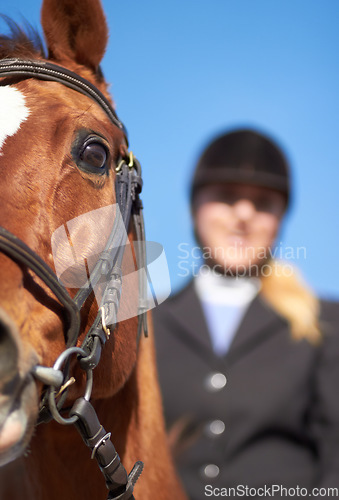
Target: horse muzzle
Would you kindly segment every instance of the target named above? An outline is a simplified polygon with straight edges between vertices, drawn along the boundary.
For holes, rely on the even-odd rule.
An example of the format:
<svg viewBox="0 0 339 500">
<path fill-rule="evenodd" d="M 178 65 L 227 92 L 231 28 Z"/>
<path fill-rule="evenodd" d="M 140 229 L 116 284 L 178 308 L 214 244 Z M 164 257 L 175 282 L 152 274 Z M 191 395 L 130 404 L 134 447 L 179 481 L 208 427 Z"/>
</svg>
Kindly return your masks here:
<svg viewBox="0 0 339 500">
<path fill-rule="evenodd" d="M 37 389 L 33 378 L 30 373 L 34 356 L 29 356 L 32 363 L 22 355 L 22 347 L 19 338 L 19 333 L 15 324 L 1 308 L 0 311 L 0 466 L 5 464 L 13 460 L 22 454 L 32 435 L 38 411 Z"/>
</svg>

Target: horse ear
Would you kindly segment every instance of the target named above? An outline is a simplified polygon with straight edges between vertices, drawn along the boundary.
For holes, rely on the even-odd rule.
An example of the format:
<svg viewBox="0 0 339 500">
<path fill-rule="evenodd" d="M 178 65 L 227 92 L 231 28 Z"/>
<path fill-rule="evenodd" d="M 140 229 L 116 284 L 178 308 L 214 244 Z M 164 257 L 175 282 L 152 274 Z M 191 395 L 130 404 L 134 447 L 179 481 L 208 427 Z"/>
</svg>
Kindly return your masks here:
<svg viewBox="0 0 339 500">
<path fill-rule="evenodd" d="M 108 39 L 108 30 L 105 17 L 100 0 L 44 0 L 41 13 L 41 21 L 47 44 L 49 58 L 59 62 L 71 59 L 77 63 L 86 66 L 96 73 L 105 52 Z"/>
</svg>

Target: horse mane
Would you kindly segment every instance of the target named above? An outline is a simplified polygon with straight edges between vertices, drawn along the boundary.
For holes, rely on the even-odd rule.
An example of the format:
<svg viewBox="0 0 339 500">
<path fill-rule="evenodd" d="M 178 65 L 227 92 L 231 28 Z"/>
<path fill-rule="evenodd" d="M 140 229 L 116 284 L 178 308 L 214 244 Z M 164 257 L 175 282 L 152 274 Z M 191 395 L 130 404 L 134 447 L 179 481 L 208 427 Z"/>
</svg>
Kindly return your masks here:
<svg viewBox="0 0 339 500">
<path fill-rule="evenodd" d="M 47 52 L 42 38 L 36 29 L 32 27 L 32 25 L 25 20 L 24 23 L 24 28 L 7 16 L 2 15 L 0 16 L 5 22 L 9 29 L 9 34 L 0 34 L 0 59 L 11 58 L 15 57 L 40 59 L 41 58 L 47 59 Z"/>
</svg>

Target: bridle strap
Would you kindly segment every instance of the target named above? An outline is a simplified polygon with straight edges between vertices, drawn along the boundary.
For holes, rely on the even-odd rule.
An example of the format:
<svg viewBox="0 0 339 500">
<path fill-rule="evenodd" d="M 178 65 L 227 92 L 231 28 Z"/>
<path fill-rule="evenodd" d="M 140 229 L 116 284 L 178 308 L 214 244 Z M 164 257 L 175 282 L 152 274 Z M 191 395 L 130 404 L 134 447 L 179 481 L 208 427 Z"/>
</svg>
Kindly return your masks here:
<svg viewBox="0 0 339 500">
<path fill-rule="evenodd" d="M 3 227 L 0 227 L 0 251 L 7 255 L 11 259 L 31 270 L 44 282 L 57 298 L 64 307 L 67 313 L 69 324 L 65 337 L 67 348 L 75 344 L 79 333 L 80 325 L 80 314 L 78 308 L 65 289 L 59 282 L 56 276 L 50 267 L 34 252 L 21 240 Z"/>
<path fill-rule="evenodd" d="M 105 96 L 92 83 L 73 72 L 61 66 L 44 61 L 32 60 L 25 60 L 17 58 L 11 58 L 9 59 L 4 59 L 0 61 L 0 76 L 9 77 L 27 77 L 60 83 L 95 100 L 106 113 L 110 119 L 118 128 L 122 130 L 127 138 L 127 133 L 123 124 L 119 119 L 111 104 Z M 6 84 L 0 82 L 0 85 Z"/>
<path fill-rule="evenodd" d="M 74 300 L 78 307 L 81 308 L 102 276 L 109 276 L 111 269 L 117 260 L 122 260 L 122 256 L 126 242 L 126 239 L 134 198 L 132 191 L 132 176 L 134 177 L 133 171 L 128 168 L 124 161 L 124 167 L 117 173 L 116 182 L 116 198 L 119 211 L 116 215 L 110 235 L 104 249 L 99 258 L 94 268 L 91 272 L 91 275 L 85 286 L 76 294 Z"/>
</svg>

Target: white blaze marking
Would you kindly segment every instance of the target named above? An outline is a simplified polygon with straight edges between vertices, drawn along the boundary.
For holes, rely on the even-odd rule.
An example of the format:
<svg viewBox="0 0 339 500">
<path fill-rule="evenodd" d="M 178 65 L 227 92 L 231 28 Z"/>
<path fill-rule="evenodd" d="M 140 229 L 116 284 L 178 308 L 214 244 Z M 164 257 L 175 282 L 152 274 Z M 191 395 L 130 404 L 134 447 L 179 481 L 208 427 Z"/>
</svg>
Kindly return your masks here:
<svg viewBox="0 0 339 500">
<path fill-rule="evenodd" d="M 29 110 L 25 104 L 25 97 L 18 89 L 9 86 L 0 87 L 0 155 L 2 154 L 1 149 L 7 137 L 12 136 L 18 131 L 22 122 L 26 120 L 29 114 Z"/>
</svg>

